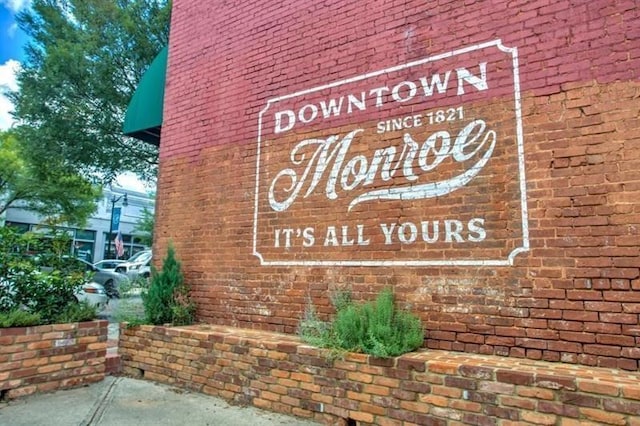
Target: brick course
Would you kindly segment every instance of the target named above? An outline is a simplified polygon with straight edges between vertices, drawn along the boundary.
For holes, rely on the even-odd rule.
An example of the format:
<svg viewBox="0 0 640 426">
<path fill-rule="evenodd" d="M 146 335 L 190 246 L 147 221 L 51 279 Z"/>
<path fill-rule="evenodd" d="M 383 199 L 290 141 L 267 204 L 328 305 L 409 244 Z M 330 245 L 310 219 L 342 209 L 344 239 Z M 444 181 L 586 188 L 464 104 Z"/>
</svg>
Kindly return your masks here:
<svg viewBox="0 0 640 426">
<path fill-rule="evenodd" d="M 120 332 L 120 350 L 124 373 L 169 384 L 269 410 L 309 418 L 327 424 L 343 424 L 348 418 L 364 424 L 391 425 L 439 424 L 582 424 L 586 423 L 632 425 L 640 423 L 640 377 L 638 373 L 597 367 L 587 369 L 581 366 L 530 360 L 515 361 L 507 358 L 431 350 L 424 350 L 391 359 L 378 359 L 365 355 L 348 353 L 341 359 L 330 361 L 330 352 L 302 344 L 293 336 L 282 334 L 221 326 L 203 325 L 171 328 L 148 326 L 130 327 L 122 326 Z"/>
<path fill-rule="evenodd" d="M 634 0 L 572 2 L 529 1 L 518 4 L 500 1 L 479 2 L 349 1 L 319 3 L 305 0 L 226 3 L 177 0 L 173 7 L 159 178 L 154 249 L 158 266 L 169 242 L 174 242 L 202 322 L 289 333 L 295 332 L 309 300 L 324 319 L 333 312 L 328 295 L 335 289 L 349 287 L 357 299 L 372 299 L 385 286 L 393 287 L 399 303 L 419 315 L 427 331 L 425 348 L 638 370 L 640 358 L 640 242 L 638 238 L 640 183 L 640 31 L 640 10 Z M 505 46 L 518 47 L 530 250 L 516 255 L 513 266 L 264 266 L 252 252 L 259 115 L 269 99 L 496 39 Z M 439 199 L 437 205 L 386 202 L 357 211 L 357 218 L 368 222 L 383 214 L 410 217 L 423 209 L 445 218 L 468 214 L 474 205 L 485 208 L 487 222 L 504 224 L 493 233 L 495 241 L 508 241 L 515 232 L 509 195 L 517 194 L 511 156 L 499 147 L 485 181 L 504 190 L 486 193 L 471 190 Z M 334 254 L 344 261 L 360 255 L 375 260 L 396 256 L 479 255 L 473 248 L 385 246 L 382 238 L 373 238 L 371 244 L 358 250 L 336 249 Z M 513 112 L 513 96 L 504 85 L 491 100 L 472 94 L 464 106 L 499 123 Z M 335 211 L 326 200 L 310 197 L 291 221 L 296 227 L 306 223 L 320 228 L 336 222 Z M 282 137 L 282 149 L 269 145 L 271 174 L 284 167 L 291 140 Z M 323 260 L 323 248 L 316 247 L 284 256 Z M 275 216 L 266 218 L 263 230 L 283 226 Z M 549 422 L 557 414 L 533 415 L 528 421 Z M 443 97 L 440 105 L 457 105 L 455 98 Z M 338 132 L 349 124 L 338 120 L 332 129 Z M 514 130 L 505 127 L 502 134 L 513 139 Z M 377 119 L 366 115 L 362 122 L 369 125 Z M 598 412 L 589 412 L 591 421 L 598 421 Z M 381 142 L 371 139 L 369 150 Z"/>
<path fill-rule="evenodd" d="M 107 321 L 98 320 L 88 322 L 64 324 L 57 324 L 27 327 L 0 328 L 0 341 L 4 343 L 0 348 L 0 391 L 4 399 L 12 399 L 40 392 L 47 392 L 81 386 L 103 380 L 105 375 L 105 359 L 107 347 Z"/>
</svg>

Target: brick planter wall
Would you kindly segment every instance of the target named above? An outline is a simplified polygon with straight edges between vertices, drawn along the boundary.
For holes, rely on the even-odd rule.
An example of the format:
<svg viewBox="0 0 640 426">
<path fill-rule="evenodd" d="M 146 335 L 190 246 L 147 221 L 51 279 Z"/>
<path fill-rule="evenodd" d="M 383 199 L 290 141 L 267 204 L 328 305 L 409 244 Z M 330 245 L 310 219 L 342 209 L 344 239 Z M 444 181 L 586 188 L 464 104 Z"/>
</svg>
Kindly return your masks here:
<svg viewBox="0 0 640 426">
<path fill-rule="evenodd" d="M 378 359 L 359 354 L 347 354 L 344 359 L 332 362 L 327 359 L 328 352 L 302 344 L 295 336 L 220 326 L 164 327 L 141 326 L 132 328 L 121 327 L 120 346 L 124 372 L 269 410 L 313 419 L 328 424 L 344 424 L 350 419 L 361 424 L 396 425 L 441 425 L 458 423 L 481 425 L 561 424 L 565 426 L 584 424 L 640 425 L 640 374 L 612 369 L 596 368 L 540 361 L 426 350 L 391 359 Z"/>
<path fill-rule="evenodd" d="M 0 392 L 3 399 L 11 399 L 36 393 L 80 386 L 103 380 L 105 375 L 105 360 L 107 345 L 107 321 L 100 320 L 88 322 L 46 325 L 30 327 L 0 328 Z"/>
</svg>

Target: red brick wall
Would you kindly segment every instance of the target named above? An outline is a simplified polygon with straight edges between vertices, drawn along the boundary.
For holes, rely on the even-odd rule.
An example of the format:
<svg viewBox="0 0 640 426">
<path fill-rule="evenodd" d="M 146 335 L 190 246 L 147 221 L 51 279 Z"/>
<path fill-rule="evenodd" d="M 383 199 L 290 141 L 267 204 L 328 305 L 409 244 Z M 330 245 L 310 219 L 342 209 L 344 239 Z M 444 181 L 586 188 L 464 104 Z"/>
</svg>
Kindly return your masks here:
<svg viewBox="0 0 640 426">
<path fill-rule="evenodd" d="M 378 359 L 360 354 L 346 354 L 343 359 L 329 360 L 329 352 L 301 344 L 295 336 L 217 326 L 199 326 L 175 328 L 142 326 L 121 328 L 120 345 L 124 373 L 220 397 L 242 404 L 250 404 L 260 408 L 313 419 L 324 424 L 345 425 L 348 418 L 362 424 L 372 424 L 389 426 L 465 424 L 484 425 L 560 424 L 565 425 L 598 424 L 637 425 L 640 420 L 640 388 L 638 374 L 603 368 L 585 368 L 541 361 L 521 360 L 515 366 L 511 359 L 430 350 L 408 354 L 394 359 Z"/>
<path fill-rule="evenodd" d="M 317 2 L 307 1 L 211 3 L 190 1 L 174 1 L 161 149 L 155 251 L 159 259 L 173 240 L 197 305 L 200 321 L 294 333 L 309 299 L 326 318 L 332 311 L 328 295 L 337 288 L 350 288 L 358 299 L 370 299 L 385 286 L 393 286 L 400 304 L 420 315 L 428 332 L 425 347 L 637 370 L 640 357 L 640 268 L 638 228 L 640 221 L 640 84 L 640 12 L 634 1 L 547 2 L 542 0 L 522 2 Z M 295 165 L 290 154 L 301 140 L 343 137 L 354 129 L 365 129 L 354 140 L 342 168 L 337 169 L 336 199 L 331 199 L 328 170 L 310 191 L 310 176 L 292 205 L 278 212 L 268 198 L 271 189 L 277 202 L 287 199 L 287 178 L 275 179 L 289 167 L 302 180 L 303 165 Z M 418 151 L 413 164 L 416 180 L 401 166 L 392 180 L 384 180 L 379 172 L 368 186 L 354 183 L 360 157 L 371 163 L 376 150 L 395 145 L 399 157 L 405 133 L 410 133 L 424 150 L 426 167 L 418 169 Z M 362 92 L 369 94 L 367 110 L 299 123 L 290 130 L 276 131 L 275 114 Z M 472 181 L 438 197 L 394 200 L 374 199 L 348 208 L 355 198 L 372 191 L 449 181 L 477 167 Z M 477 155 L 457 159 L 443 147 L 443 138 L 429 151 L 422 143 L 437 130 L 449 132 L 452 146 L 463 126 L 479 118 L 498 136 L 490 153 L 490 140 L 467 147 Z M 442 110 L 464 107 L 464 118 L 378 134 L 375 127 L 384 120 L 419 115 L 424 120 Z M 452 71 L 449 90 L 429 96 L 410 95 L 410 84 L 398 86 L 397 100 L 390 96 L 393 86 Z M 421 239 L 420 223 L 439 221 L 440 239 L 432 244 Z M 485 62 L 487 91 L 460 79 L 460 68 L 479 78 Z M 409 222 L 418 224 L 415 242 L 409 225 L 387 242 L 384 228 Z M 369 90 L 389 85 L 380 107 Z M 480 219 L 484 237 L 469 227 L 472 219 Z M 432 168 L 435 149 L 447 156 Z M 314 245 L 303 236 L 307 228 L 315 235 Z M 489 151 L 489 162 L 478 167 L 479 158 Z M 334 168 L 336 154 L 326 162 Z M 314 151 L 306 147 L 306 162 Z M 388 72 L 363 78 L 382 69 Z M 358 245 L 358 224 L 363 231 Z"/>
<path fill-rule="evenodd" d="M 105 375 L 105 358 L 107 346 L 107 321 L 91 321 L 79 323 L 59 324 L 25 327 L 0 328 L 0 388 L 3 398 L 11 399 L 39 392 L 47 392 L 80 386 L 103 380 Z"/>
</svg>

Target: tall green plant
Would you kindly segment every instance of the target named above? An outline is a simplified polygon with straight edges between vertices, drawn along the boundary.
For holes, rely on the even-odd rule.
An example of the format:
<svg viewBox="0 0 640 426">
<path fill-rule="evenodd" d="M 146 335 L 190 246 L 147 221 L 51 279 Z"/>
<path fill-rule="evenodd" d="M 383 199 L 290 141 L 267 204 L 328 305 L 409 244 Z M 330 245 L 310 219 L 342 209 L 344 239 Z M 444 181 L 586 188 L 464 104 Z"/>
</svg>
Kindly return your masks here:
<svg viewBox="0 0 640 426">
<path fill-rule="evenodd" d="M 365 353 L 380 357 L 392 357 L 415 350 L 423 344 L 424 332 L 419 319 L 410 313 L 395 308 L 393 292 L 390 288 L 385 288 L 375 301 L 362 304 L 356 304 L 352 302 L 350 297 L 339 297 L 340 303 L 336 307 L 337 312 L 334 321 L 329 325 L 321 325 L 314 314 L 311 318 L 307 315 L 301 323 L 300 329 L 301 337 L 308 343 L 333 349 Z"/>
<path fill-rule="evenodd" d="M 170 323 L 177 325 L 186 325 L 194 322 L 195 306 L 190 300 L 188 294 L 188 290 L 184 283 L 184 277 L 181 271 L 181 263 L 176 259 L 175 250 L 172 244 L 170 244 L 160 272 L 157 272 L 154 268 L 152 271 L 151 283 L 148 290 L 142 293 L 143 303 L 147 322 L 156 325 Z"/>
</svg>

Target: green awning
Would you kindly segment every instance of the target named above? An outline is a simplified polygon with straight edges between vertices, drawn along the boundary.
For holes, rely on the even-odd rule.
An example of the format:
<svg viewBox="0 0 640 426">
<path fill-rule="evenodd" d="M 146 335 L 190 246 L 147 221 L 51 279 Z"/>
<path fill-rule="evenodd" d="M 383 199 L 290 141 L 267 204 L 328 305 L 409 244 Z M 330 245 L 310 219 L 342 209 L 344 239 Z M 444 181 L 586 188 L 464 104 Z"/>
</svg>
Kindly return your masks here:
<svg viewBox="0 0 640 426">
<path fill-rule="evenodd" d="M 167 61 L 168 51 L 168 47 L 164 47 L 158 54 L 142 77 L 135 92 L 132 97 L 127 109 L 123 126 L 123 134 L 157 145 L 159 145 L 160 141 L 161 128 L 163 119 L 163 106 Z"/>
</svg>

